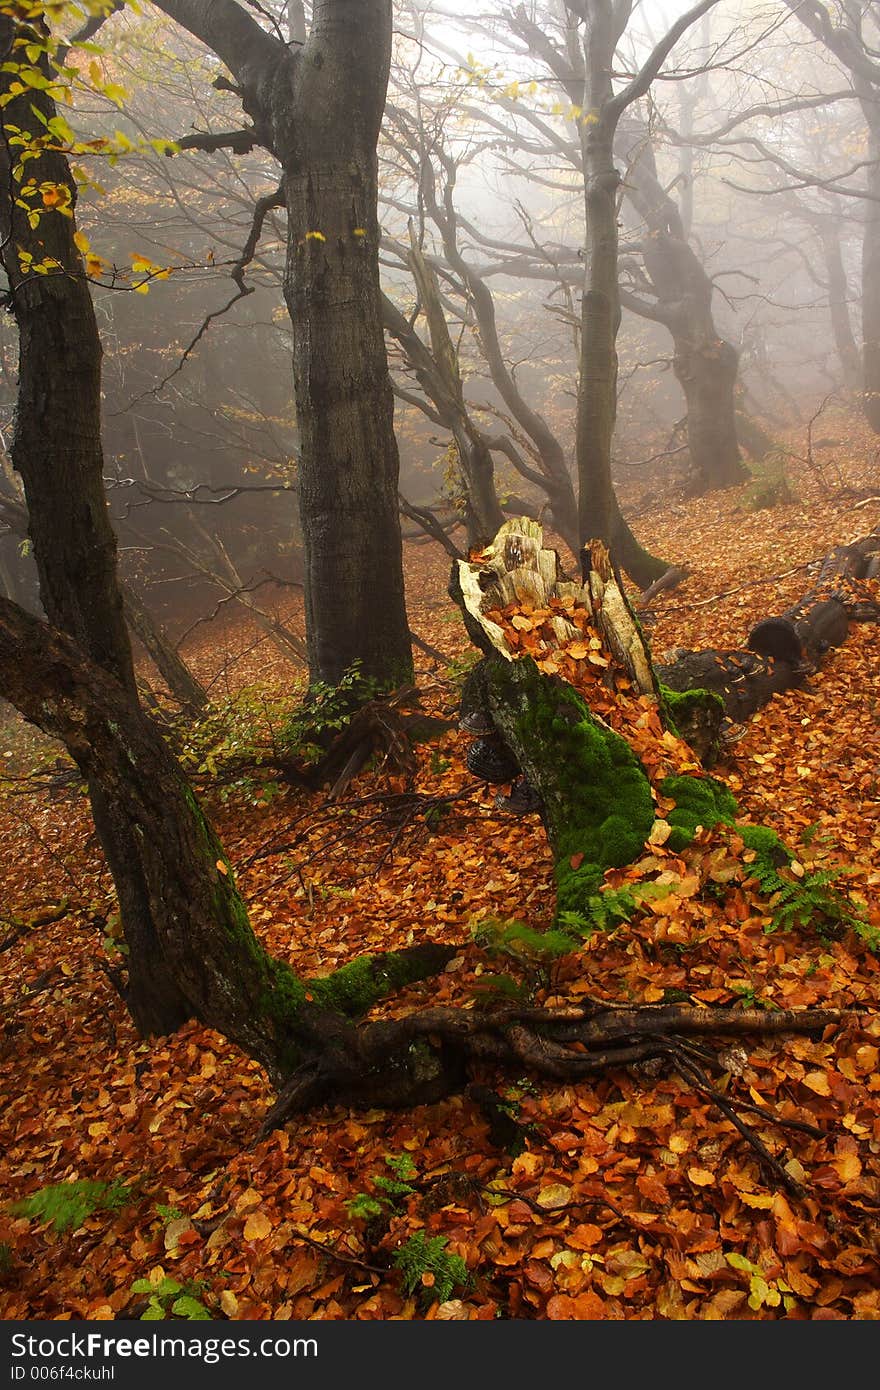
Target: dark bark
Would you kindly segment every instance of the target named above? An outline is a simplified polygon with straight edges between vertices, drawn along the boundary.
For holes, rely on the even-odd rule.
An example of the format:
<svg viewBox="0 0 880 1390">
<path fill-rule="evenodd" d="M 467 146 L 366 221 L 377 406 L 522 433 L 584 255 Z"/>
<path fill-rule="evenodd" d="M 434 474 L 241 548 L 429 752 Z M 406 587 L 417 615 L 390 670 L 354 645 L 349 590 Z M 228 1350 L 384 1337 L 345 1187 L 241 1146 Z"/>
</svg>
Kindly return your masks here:
<svg viewBox="0 0 880 1390">
<path fill-rule="evenodd" d="M 721 698 L 725 716 L 735 723 L 743 723 L 776 694 L 791 688 L 803 680 L 803 673 L 797 674 L 790 663 L 772 658 L 763 657 L 747 649 L 718 650 L 676 652 L 674 660 L 656 665 L 658 677 L 662 684 L 672 691 L 683 693 L 692 690 L 707 690 Z"/>
<path fill-rule="evenodd" d="M 876 108 L 878 86 L 873 92 L 869 131 L 869 156 L 871 160 L 867 169 L 867 190 L 871 196 L 865 203 L 862 254 L 862 330 L 863 406 L 865 417 L 873 430 L 880 434 L 880 120 Z"/>
<path fill-rule="evenodd" d="M 455 950 L 432 944 L 369 958 L 305 985 L 290 968 L 266 954 L 253 935 L 226 856 L 161 735 L 118 679 L 90 659 L 66 636 L 0 598 L 0 687 L 23 715 L 47 733 L 62 740 L 90 784 L 102 788 L 115 843 L 140 846 L 136 868 L 150 909 L 146 920 L 127 903 L 132 867 L 111 864 L 119 891 L 129 959 L 143 962 L 136 979 L 130 974 L 126 1003 L 142 1033 L 167 1032 L 193 1016 L 232 1039 L 279 1081 L 311 1054 L 332 1056 L 334 1047 L 343 1047 L 352 1027 L 347 1021 L 396 988 L 439 972 Z M 176 985 L 175 1010 L 165 984 L 169 972 Z M 158 1000 L 149 989 L 151 983 L 162 993 Z"/>
<path fill-rule="evenodd" d="M 828 226 L 827 222 L 822 225 L 820 234 L 828 284 L 829 308 L 833 336 L 845 386 L 853 390 L 858 389 L 861 383 L 860 355 L 852 327 L 849 299 L 849 286 L 841 252 L 841 245 L 837 226 Z M 876 268 L 880 273 L 880 264 Z"/>
<path fill-rule="evenodd" d="M 3 107 L 4 140 L 0 144 L 0 229 L 3 266 L 9 279 L 11 304 L 20 336 L 17 408 L 9 455 L 24 484 L 30 530 L 44 608 L 50 620 L 67 630 L 99 664 L 118 675 L 134 692 L 134 672 L 116 577 L 116 545 L 102 483 L 103 459 L 100 430 L 101 351 L 90 293 L 73 235 L 74 219 L 44 206 L 36 190 L 40 184 L 57 189 L 73 214 L 77 191 L 64 155 L 46 150 L 13 171 L 8 140 L 19 132 L 33 139 L 46 130 L 34 114 L 35 107 L 47 121 L 55 116 L 55 106 L 45 93 L 26 86 L 24 95 L 14 96 Z M 0 53 L 11 70 L 0 73 L 0 91 L 6 96 L 15 80 L 16 62 L 32 67 L 22 51 L 29 31 L 0 17 Z M 37 275 L 29 267 L 42 262 L 49 272 Z M 32 182 L 34 192 L 22 197 L 23 185 Z M 40 218 L 36 227 L 29 224 L 28 211 Z"/>
<path fill-rule="evenodd" d="M 208 702 L 207 694 L 181 657 L 162 627 L 149 611 L 134 587 L 129 582 L 121 584 L 126 619 L 131 629 L 140 640 L 182 711 L 194 717 L 203 711 Z"/>
<path fill-rule="evenodd" d="M 687 404 L 687 437 L 696 490 L 700 492 L 737 485 L 749 475 L 740 454 L 736 423 L 735 390 L 737 375 L 737 354 L 730 344 L 715 334 L 704 334 L 692 328 L 690 333 L 675 335 L 674 372 L 684 392 Z"/>
<path fill-rule="evenodd" d="M 10 455 L 22 478 L 43 606 L 49 620 L 75 641 L 90 659 L 119 682 L 134 713 L 140 714 L 130 647 L 116 573 L 116 548 L 103 489 L 103 459 L 100 434 L 101 347 L 88 286 L 74 241 L 76 190 L 64 155 L 35 146 L 36 157 L 10 168 L 8 142 L 0 145 L 0 186 L 9 192 L 0 201 L 3 264 L 9 279 L 12 309 L 19 329 L 19 393 Z M 126 791 L 118 778 L 104 784 L 85 768 L 97 831 L 117 887 L 123 923 L 129 942 L 130 1010 L 143 1031 L 165 1031 L 188 1017 L 174 973 L 157 947 L 156 897 L 150 895 L 145 860 L 149 848 L 133 835 L 125 809 Z M 26 88 L 26 96 L 15 95 L 3 108 L 4 133 L 35 140 L 55 114 L 55 105 L 45 90 Z M 0 23 L 0 44 L 8 60 L 0 79 L 0 91 L 9 89 L 31 31 L 4 18 Z M 68 200 L 69 217 L 20 195 L 25 180 L 55 188 Z M 45 263 L 48 273 L 35 274 L 30 266 Z M 39 216 L 28 219 L 29 207 Z"/>
<path fill-rule="evenodd" d="M 377 144 L 390 64 L 392 0 L 326 0 L 315 5 L 311 35 L 304 49 L 297 50 L 270 108 L 274 140 L 282 164 L 288 214 L 288 238 L 284 290 L 292 324 L 295 397 L 301 440 L 299 495 L 305 554 L 305 599 L 311 680 L 335 684 L 356 660 L 365 675 L 391 687 L 412 677 L 412 661 L 404 599 L 398 500 L 399 460 L 393 426 L 393 400 L 384 341 L 378 265 Z"/>
<path fill-rule="evenodd" d="M 412 679 L 412 658 L 404 599 L 398 496 L 399 459 L 393 427 L 393 401 L 384 343 L 378 261 L 377 145 L 390 65 L 392 0 L 315 0 L 307 42 L 289 48 L 264 30 L 233 0 L 161 0 L 159 7 L 207 45 L 227 64 L 240 86 L 244 108 L 281 165 L 288 226 L 284 292 L 292 323 L 294 388 L 301 440 L 299 494 L 305 556 L 305 602 L 310 679 L 335 685 L 356 660 L 365 674 L 387 687 Z"/>
</svg>

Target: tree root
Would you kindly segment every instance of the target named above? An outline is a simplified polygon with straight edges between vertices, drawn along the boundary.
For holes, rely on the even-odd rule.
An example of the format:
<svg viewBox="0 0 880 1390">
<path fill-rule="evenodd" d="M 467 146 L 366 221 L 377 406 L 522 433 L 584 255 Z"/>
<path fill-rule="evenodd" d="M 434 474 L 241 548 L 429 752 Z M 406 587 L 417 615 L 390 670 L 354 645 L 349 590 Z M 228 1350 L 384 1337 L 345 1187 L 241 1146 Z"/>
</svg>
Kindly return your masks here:
<svg viewBox="0 0 880 1390">
<path fill-rule="evenodd" d="M 633 1006 L 590 1001 L 582 1005 L 558 1009 L 503 1007 L 489 1012 L 436 1007 L 397 1018 L 352 1026 L 345 1046 L 311 1059 L 292 1074 L 259 1128 L 258 1142 L 296 1113 L 326 1101 L 393 1108 L 432 1102 L 467 1085 L 467 1064 L 476 1061 L 513 1066 L 559 1081 L 572 1081 L 614 1068 L 646 1063 L 666 1066 L 721 1111 L 752 1148 L 770 1180 L 795 1196 L 802 1190 L 742 1114 L 754 1114 L 778 1127 L 821 1137 L 823 1131 L 806 1122 L 785 1119 L 756 1104 L 724 1095 L 712 1083 L 705 1067 L 725 1071 L 714 1051 L 691 1041 L 699 1037 L 810 1033 L 841 1024 L 848 1015 L 838 1010 L 780 1010 L 771 1012 L 733 1008 L 702 1008 L 668 1004 Z"/>
</svg>

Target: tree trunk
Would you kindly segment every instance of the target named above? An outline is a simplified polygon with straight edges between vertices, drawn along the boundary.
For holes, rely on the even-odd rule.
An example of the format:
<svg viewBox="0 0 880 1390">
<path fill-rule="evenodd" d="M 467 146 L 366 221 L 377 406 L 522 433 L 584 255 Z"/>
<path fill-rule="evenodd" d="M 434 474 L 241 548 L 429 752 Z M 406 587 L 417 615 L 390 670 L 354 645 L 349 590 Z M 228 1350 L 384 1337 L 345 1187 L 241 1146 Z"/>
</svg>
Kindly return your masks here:
<svg viewBox="0 0 880 1390">
<path fill-rule="evenodd" d="M 696 492 L 701 492 L 737 485 L 749 476 L 741 458 L 737 436 L 735 406 L 735 391 L 737 376 L 737 353 L 730 344 L 717 336 L 706 338 L 679 334 L 675 339 L 674 372 L 684 392 L 687 404 L 687 436 Z"/>
<path fill-rule="evenodd" d="M 579 529 L 581 544 L 594 537 L 610 543 L 612 530 L 613 488 L 611 477 L 611 448 L 616 416 L 617 368 L 616 337 L 621 319 L 618 286 L 618 238 L 616 196 L 620 180 L 613 163 L 611 138 L 598 122 L 585 127 L 584 153 L 587 265 L 582 304 L 581 356 L 578 395 L 576 448 L 579 485 Z"/>
<path fill-rule="evenodd" d="M 669 567 L 647 554 L 635 541 L 620 514 L 611 474 L 613 435 L 616 421 L 618 364 L 616 340 L 621 318 L 618 259 L 618 220 L 617 197 L 621 179 L 612 159 L 616 120 L 607 118 L 606 111 L 611 95 L 611 69 L 615 44 L 610 10 L 594 13 L 587 24 L 585 42 L 585 70 L 588 74 L 586 106 L 599 118 L 580 124 L 586 224 L 586 267 L 582 303 L 576 435 L 576 453 L 579 494 L 578 518 L 580 546 L 595 538 L 610 547 L 613 558 L 643 589 Z"/>
<path fill-rule="evenodd" d="M 880 136 L 871 130 L 869 137 L 869 163 L 866 170 L 867 190 L 871 197 L 865 200 L 862 262 L 863 410 L 868 423 L 876 433 L 880 433 Z"/>
<path fill-rule="evenodd" d="M 284 290 L 292 324 L 295 397 L 301 440 L 299 499 L 305 554 L 305 602 L 311 680 L 336 684 L 356 660 L 364 675 L 390 687 L 412 678 L 412 661 L 404 595 L 398 500 L 399 460 L 393 426 L 393 400 L 384 341 L 378 265 L 377 144 L 390 64 L 391 0 L 317 0 L 309 43 L 298 53 L 291 86 L 278 84 L 271 117 L 282 168 L 288 214 L 288 238 Z"/>
<path fill-rule="evenodd" d="M 649 128 L 630 114 L 619 132 L 629 163 L 625 183 L 626 195 L 646 225 L 642 248 L 644 264 L 656 297 L 656 305 L 643 304 L 635 295 L 628 296 L 627 305 L 664 325 L 672 335 L 674 346 L 673 368 L 687 401 L 687 436 L 696 492 L 702 492 L 742 482 L 748 475 L 740 457 L 735 424 L 735 397 L 738 363 L 737 352 L 716 331 L 712 310 L 714 285 L 689 241 L 686 224 L 668 189 L 660 182 Z"/>
<path fill-rule="evenodd" d="M 123 582 L 121 586 L 125 615 L 132 630 L 141 641 L 172 695 L 185 713 L 195 717 L 203 711 L 208 702 L 207 694 L 181 657 L 161 626 L 154 618 L 133 586 Z"/>
<path fill-rule="evenodd" d="M 858 390 L 861 379 L 860 360 L 858 348 L 852 329 L 849 302 L 849 286 L 841 252 L 840 240 L 833 229 L 823 225 L 821 238 L 828 282 L 829 306 L 832 331 L 845 386 L 852 390 Z"/>
<path fill-rule="evenodd" d="M 7 143 L 0 146 L 2 186 L 9 194 L 0 200 L 4 268 L 9 278 L 13 310 L 19 329 L 19 391 L 11 456 L 23 480 L 44 609 L 49 617 L 118 688 L 117 702 L 127 705 L 129 723 L 145 722 L 139 703 L 116 569 L 116 546 L 103 490 L 103 459 L 100 434 L 101 347 L 88 286 L 74 239 L 76 190 L 65 157 L 42 146 L 46 124 L 55 117 L 55 105 L 45 90 L 27 87 L 25 97 L 13 94 L 3 109 L 4 132 L 31 141 L 34 154 L 22 167 L 10 168 Z M 129 792 L 118 768 L 111 776 L 107 759 L 80 761 L 87 780 L 95 823 L 117 890 L 128 949 L 129 1007 L 141 1032 L 169 1032 L 191 1015 L 172 962 L 166 959 L 160 944 L 167 914 L 174 910 L 155 887 L 153 831 L 137 831 L 128 806 Z M 0 94 L 9 95 L 19 63 L 32 67 L 23 50 L 33 37 L 31 30 L 0 19 L 0 42 L 8 60 L 0 77 Z M 182 823 L 175 823 L 175 806 L 169 802 L 163 840 L 175 839 L 177 848 L 164 874 L 186 876 L 187 821 L 200 819 L 196 806 L 179 806 Z M 21 642 L 16 649 L 23 671 L 6 663 L 3 691 L 21 710 L 29 699 L 22 673 L 31 681 L 31 651 Z M 25 179 L 56 191 L 70 215 L 46 207 L 31 219 L 21 185 Z M 157 757 L 171 758 L 157 732 L 152 732 L 158 751 L 143 775 L 150 778 Z M 45 263 L 46 274 L 34 274 L 31 265 Z"/>
</svg>

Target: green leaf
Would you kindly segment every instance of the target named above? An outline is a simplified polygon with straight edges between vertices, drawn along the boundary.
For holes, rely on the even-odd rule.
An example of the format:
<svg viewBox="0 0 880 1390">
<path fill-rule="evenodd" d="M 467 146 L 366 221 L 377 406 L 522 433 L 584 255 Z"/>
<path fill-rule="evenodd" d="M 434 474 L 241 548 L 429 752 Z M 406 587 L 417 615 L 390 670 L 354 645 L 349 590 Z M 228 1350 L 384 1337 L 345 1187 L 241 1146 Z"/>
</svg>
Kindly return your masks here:
<svg viewBox="0 0 880 1390">
<path fill-rule="evenodd" d="M 171 1311 L 176 1315 L 191 1320 L 212 1320 L 210 1312 L 196 1299 L 188 1295 L 184 1295 L 174 1301 Z"/>
</svg>

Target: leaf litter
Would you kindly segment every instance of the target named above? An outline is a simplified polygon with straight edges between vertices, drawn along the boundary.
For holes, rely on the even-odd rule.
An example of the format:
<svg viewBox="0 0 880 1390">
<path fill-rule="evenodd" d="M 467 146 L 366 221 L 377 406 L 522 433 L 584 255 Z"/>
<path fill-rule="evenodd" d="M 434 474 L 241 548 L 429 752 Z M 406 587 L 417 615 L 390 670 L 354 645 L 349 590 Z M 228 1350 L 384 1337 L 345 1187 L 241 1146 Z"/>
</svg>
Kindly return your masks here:
<svg viewBox="0 0 880 1390">
<path fill-rule="evenodd" d="M 853 1011 L 835 1033 L 729 1044 L 722 1054 L 727 1093 L 822 1134 L 758 1123 L 759 1136 L 805 1192 L 799 1200 L 770 1187 L 732 1124 L 696 1089 L 647 1065 L 567 1086 L 489 1073 L 473 1079 L 501 1099 L 520 1141 L 500 1148 L 478 1089 L 405 1112 L 322 1109 L 252 1145 L 273 1094 L 260 1068 L 217 1034 L 191 1023 L 170 1039 L 139 1041 L 112 986 L 114 901 L 83 797 L 66 781 L 48 791 L 6 780 L 0 800 L 2 919 L 0 926 L 0 1309 L 7 1320 L 139 1317 L 149 1301 L 132 1286 L 173 1280 L 215 1319 L 877 1319 L 880 1315 L 877 1237 L 880 1202 L 880 961 L 852 931 L 822 935 L 806 925 L 777 933 L 736 834 L 706 833 L 677 855 L 655 834 L 637 863 L 608 873 L 609 887 L 652 885 L 635 915 L 546 968 L 504 962 L 537 1003 L 679 1000 L 763 1009 L 829 1006 Z M 412 986 L 376 1010 L 391 1015 L 435 1003 L 471 1007 L 493 965 L 473 942 L 473 924 L 488 918 L 550 926 L 554 905 L 550 857 L 537 815 L 506 817 L 463 766 L 468 739 L 454 727 L 418 748 L 414 789 L 442 807 L 431 823 L 415 818 L 389 849 L 389 829 L 368 798 L 405 791 L 391 775 L 364 771 L 334 814 L 340 834 L 329 834 L 321 795 L 285 785 L 272 791 L 201 787 L 262 940 L 305 973 L 327 972 L 358 954 L 431 939 L 461 946 L 440 978 Z M 738 797 L 742 817 L 774 827 L 808 871 L 845 867 L 847 887 L 871 924 L 880 927 L 880 664 L 874 627 L 862 624 L 809 682 L 764 707 L 715 771 Z M 653 647 L 738 645 L 755 619 L 783 609 L 806 589 L 803 565 L 880 520 L 880 502 L 855 510 L 851 493 L 827 494 L 805 475 L 796 507 L 750 515 L 739 488 L 655 512 L 639 521 L 640 539 L 691 569 L 685 584 L 656 601 L 650 619 Z M 200 678 L 229 693 L 256 683 L 283 699 L 299 673 L 228 614 L 190 637 L 185 652 Z M 410 623 L 425 641 L 459 664 L 470 649 L 457 615 L 444 601 L 447 561 L 426 546 L 406 547 Z M 13 1203 L 60 1182 L 123 1183 L 131 1199 L 66 1231 L 15 1213 Z M 603 684 L 602 653 L 584 632 L 567 653 L 629 738 L 644 709 Z M 51 783 L 56 754 L 9 714 L 2 716 L 2 771 L 14 780 L 38 762 Z M 449 670 L 419 657 L 425 708 L 454 722 L 458 695 Z M 420 1280 L 401 1276 L 414 1237 L 433 1255 Z M 536 615 L 521 615 L 520 642 L 541 641 Z M 278 609 L 295 629 L 302 616 L 285 592 Z M 853 488 L 866 480 L 854 463 L 845 476 Z"/>
</svg>

